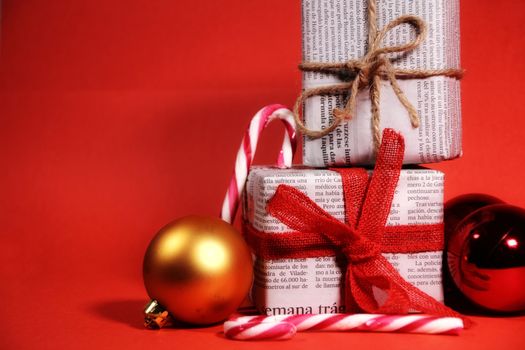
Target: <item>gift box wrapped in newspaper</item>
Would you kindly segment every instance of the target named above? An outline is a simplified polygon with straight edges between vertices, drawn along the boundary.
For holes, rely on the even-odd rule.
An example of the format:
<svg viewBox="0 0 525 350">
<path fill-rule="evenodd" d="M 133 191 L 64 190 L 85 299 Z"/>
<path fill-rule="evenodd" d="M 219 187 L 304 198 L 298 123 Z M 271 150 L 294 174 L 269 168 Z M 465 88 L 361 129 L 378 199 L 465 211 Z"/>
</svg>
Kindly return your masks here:
<svg viewBox="0 0 525 350">
<path fill-rule="evenodd" d="M 383 144 L 379 151 L 377 164 L 373 171 L 362 168 L 321 169 L 301 168 L 284 169 L 255 167 L 250 171 L 243 203 L 244 234 L 255 255 L 255 279 L 252 291 L 253 301 L 260 312 L 268 314 L 333 313 L 337 312 L 402 313 L 417 311 L 432 314 L 444 314 L 441 269 L 443 241 L 443 172 L 418 167 L 401 170 L 403 152 L 397 148 L 403 137 L 388 129 L 383 135 Z"/>
<path fill-rule="evenodd" d="M 383 128 L 392 128 L 403 133 L 406 143 L 405 164 L 431 163 L 459 157 L 461 153 L 460 79 L 463 72 L 460 68 L 459 45 L 459 0 L 329 0 L 302 0 L 302 6 L 303 78 L 303 92 L 297 101 L 295 110 L 304 138 L 303 159 L 305 165 L 317 167 L 356 164 L 373 164 Z"/>
</svg>

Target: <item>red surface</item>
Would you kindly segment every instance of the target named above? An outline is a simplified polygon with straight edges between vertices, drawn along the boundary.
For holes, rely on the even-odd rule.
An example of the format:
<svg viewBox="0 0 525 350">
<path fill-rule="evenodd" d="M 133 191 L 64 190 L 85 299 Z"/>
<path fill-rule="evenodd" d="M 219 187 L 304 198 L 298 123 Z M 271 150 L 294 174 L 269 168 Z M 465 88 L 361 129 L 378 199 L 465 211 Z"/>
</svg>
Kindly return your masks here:
<svg viewBox="0 0 525 350">
<path fill-rule="evenodd" d="M 0 349 L 121 348 L 205 348 L 268 347 L 276 343 L 245 344 L 223 340 L 217 328 L 150 332 L 141 328 L 141 309 L 147 298 L 141 283 L 141 257 L 153 233 L 171 219 L 191 213 L 217 214 L 227 184 L 237 147 L 250 116 L 264 104 L 279 102 L 291 105 L 300 89 L 300 75 L 295 68 L 300 59 L 300 1 L 209 1 L 83 0 L 71 1 L 3 0 L 2 5 L 0 80 L 0 247 Z M 435 166 L 447 172 L 447 199 L 460 193 L 481 191 L 525 207 L 523 130 L 525 125 L 523 95 L 525 91 L 525 3 L 518 0 L 482 1 L 462 1 L 462 62 L 468 73 L 463 83 L 464 158 Z M 440 337 L 382 334 L 301 334 L 285 346 L 304 349 L 330 344 L 352 347 L 425 348 L 524 348 L 525 316 L 513 318 L 475 318 L 477 325 L 459 337 Z M 278 124 L 266 133 L 256 161 L 264 163 L 272 162 L 283 132 Z"/>
</svg>

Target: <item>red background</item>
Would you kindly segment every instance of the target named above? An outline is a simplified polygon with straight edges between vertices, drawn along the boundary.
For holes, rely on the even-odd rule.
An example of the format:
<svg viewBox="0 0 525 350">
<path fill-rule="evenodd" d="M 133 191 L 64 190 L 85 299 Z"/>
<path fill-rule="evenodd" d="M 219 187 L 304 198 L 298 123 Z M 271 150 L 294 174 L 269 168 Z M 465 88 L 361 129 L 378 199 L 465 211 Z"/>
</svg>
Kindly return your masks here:
<svg viewBox="0 0 525 350">
<path fill-rule="evenodd" d="M 155 231 L 172 219 L 191 213 L 217 215 L 240 139 L 251 116 L 263 105 L 278 102 L 291 106 L 300 89 L 300 75 L 295 66 L 300 60 L 300 0 L 216 1 L 79 0 L 75 1 L 4 0 L 2 4 L 0 83 L 0 245 L 0 349 L 112 348 L 208 347 L 238 347 L 248 345 L 222 339 L 219 326 L 206 329 L 149 331 L 142 329 L 141 309 L 147 298 L 142 285 L 141 266 L 144 250 Z M 461 7 L 462 65 L 468 70 L 462 85 L 463 96 L 464 158 L 434 166 L 447 172 L 446 198 L 468 192 L 486 192 L 525 207 L 524 167 L 525 83 L 525 3 L 518 0 L 481 1 L 463 0 Z M 314 347 L 329 342 L 344 342 L 345 346 L 436 347 L 491 348 L 497 345 L 523 349 L 525 318 L 474 318 L 478 325 L 458 338 L 384 334 L 301 334 L 286 345 L 292 348 Z M 258 163 L 272 163 L 283 131 L 278 124 L 265 133 L 257 159 Z M 255 348 L 275 343 L 248 344 Z"/>
</svg>

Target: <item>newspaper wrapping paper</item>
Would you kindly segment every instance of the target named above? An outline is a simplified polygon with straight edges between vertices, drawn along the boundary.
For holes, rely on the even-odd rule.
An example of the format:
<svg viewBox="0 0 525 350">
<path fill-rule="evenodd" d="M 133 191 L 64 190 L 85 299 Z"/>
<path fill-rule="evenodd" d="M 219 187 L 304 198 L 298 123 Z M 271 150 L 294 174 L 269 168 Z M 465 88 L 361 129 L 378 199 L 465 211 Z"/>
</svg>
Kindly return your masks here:
<svg viewBox="0 0 525 350">
<path fill-rule="evenodd" d="M 252 299 L 259 312 L 269 315 L 313 313 L 340 313 L 345 311 L 343 287 L 345 271 L 341 268 L 337 257 L 328 257 L 293 259 L 263 260 L 255 256 L 254 275 L 254 284 L 252 288 Z M 341 180 L 339 173 L 330 170 L 301 168 L 284 169 L 253 167 L 249 175 L 243 203 L 243 218 L 245 225 L 252 225 L 256 230 L 275 233 L 290 231 L 288 227 L 266 212 L 266 205 L 279 184 L 287 184 L 303 192 L 331 215 L 344 222 L 345 210 Z M 444 176 L 442 172 L 423 168 L 402 169 L 386 225 L 403 225 L 434 224 L 443 222 L 443 190 Z M 410 254 L 383 254 L 403 278 L 437 300 L 443 303 L 442 277 L 441 273 L 442 257 L 441 251 Z M 380 302 L 384 299 L 384 293 L 378 289 L 374 289 L 375 298 Z"/>
<path fill-rule="evenodd" d="M 458 79 L 439 76 L 426 79 L 398 80 L 400 87 L 417 110 L 421 121 L 419 128 L 412 128 L 407 112 L 398 100 L 388 81 L 381 81 L 380 103 L 381 129 L 389 127 L 403 133 L 406 145 L 404 164 L 432 163 L 461 156 L 461 123 L 460 84 Z M 368 33 L 367 0 L 302 0 L 302 26 L 303 62 L 343 62 L 350 59 L 358 59 L 366 54 Z M 426 22 L 429 30 L 427 37 L 419 47 L 405 55 L 392 56 L 394 67 L 408 69 L 439 69 L 460 67 L 459 42 L 459 0 L 380 0 L 377 7 L 378 26 L 379 30 L 393 19 L 405 14 L 417 15 Z M 351 121 L 341 123 L 333 132 L 319 139 L 303 138 L 303 161 L 305 165 L 317 167 L 356 164 L 373 164 L 374 158 L 369 93 L 367 89 L 359 91 L 356 110 Z M 337 107 L 343 107 L 348 95 L 313 96 L 304 103 L 304 120 L 307 128 L 315 130 L 326 128 L 332 120 L 332 110 Z M 390 46 L 406 43 L 415 37 L 412 29 L 407 25 L 402 25 L 389 32 L 382 44 Z M 303 76 L 303 88 L 307 89 L 342 82 L 334 76 L 319 73 L 305 72 Z"/>
</svg>

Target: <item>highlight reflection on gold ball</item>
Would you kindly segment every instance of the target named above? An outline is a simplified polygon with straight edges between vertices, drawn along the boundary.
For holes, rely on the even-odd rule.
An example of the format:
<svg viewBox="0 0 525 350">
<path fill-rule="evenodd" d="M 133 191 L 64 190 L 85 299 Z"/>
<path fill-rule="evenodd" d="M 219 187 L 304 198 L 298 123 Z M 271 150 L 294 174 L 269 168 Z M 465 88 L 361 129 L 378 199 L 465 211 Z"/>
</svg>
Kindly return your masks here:
<svg viewBox="0 0 525 350">
<path fill-rule="evenodd" d="M 222 321 L 235 311 L 247 295 L 253 279 L 252 260 L 250 251 L 240 234 L 229 224 L 218 218 L 195 216 L 188 216 L 171 222 L 159 231 L 148 246 L 143 263 L 143 278 L 148 295 L 163 305 L 174 318 L 189 323 L 203 325 Z"/>
</svg>

